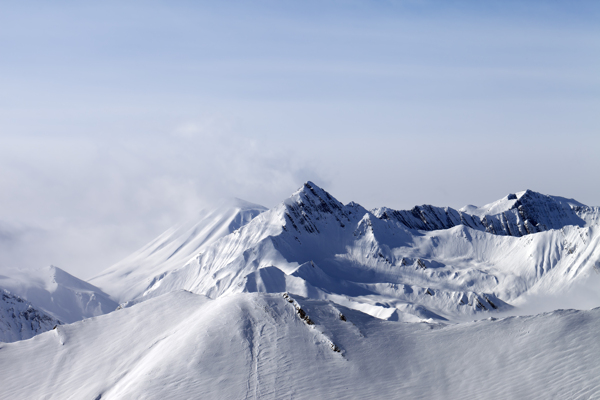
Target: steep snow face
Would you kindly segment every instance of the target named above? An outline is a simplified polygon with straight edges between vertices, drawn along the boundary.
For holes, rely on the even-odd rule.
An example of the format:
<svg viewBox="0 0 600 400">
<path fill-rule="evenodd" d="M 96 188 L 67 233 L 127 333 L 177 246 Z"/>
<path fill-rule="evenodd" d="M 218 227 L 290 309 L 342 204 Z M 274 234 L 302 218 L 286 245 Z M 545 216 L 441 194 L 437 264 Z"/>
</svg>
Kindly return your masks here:
<svg viewBox="0 0 600 400">
<path fill-rule="evenodd" d="M 564 310 L 536 316 L 485 320 L 455 325 L 419 323 L 415 324 L 390 323 L 327 301 L 306 299 L 292 295 L 253 293 L 238 294 L 213 300 L 186 292 L 175 292 L 116 312 L 57 328 L 29 340 L 0 346 L 1 399 L 162 399 L 166 398 L 239 399 L 336 399 L 345 398 L 378 399 L 384 398 L 435 399 L 483 398 L 500 399 L 597 398 L 600 394 L 600 342 L 597 337 L 600 326 L 600 309 L 585 311 Z"/>
<path fill-rule="evenodd" d="M 12 270 L 5 272 L 8 276 L 0 276 L 0 287 L 4 287 L 12 293 L 29 301 L 38 309 L 43 310 L 63 322 L 68 323 L 114 311 L 119 304 L 110 299 L 108 295 L 98 288 L 69 274 L 57 267 L 51 266 L 35 270 Z"/>
<path fill-rule="evenodd" d="M 176 290 L 183 289 L 215 298 L 237 292 L 288 292 L 311 298 L 327 299 L 383 319 L 408 321 L 431 320 L 461 321 L 480 313 L 506 311 L 526 293 L 545 292 L 558 293 L 570 289 L 574 281 L 586 281 L 600 257 L 598 230 L 593 225 L 580 227 L 586 223 L 574 213 L 582 211 L 591 215 L 596 209 L 572 209 L 550 197 L 526 192 L 505 203 L 512 208 L 499 215 L 486 215 L 488 229 L 476 217 L 448 209 L 441 215 L 438 208 L 423 207 L 430 214 L 419 221 L 435 225 L 435 230 L 415 230 L 405 220 L 391 216 L 389 210 L 378 209 L 373 214 L 355 203 L 344 205 L 310 181 L 277 207 L 263 213 L 238 230 L 214 242 L 183 267 L 156 277 L 136 302 Z M 526 227 L 544 230 L 536 234 L 516 235 L 500 235 L 489 232 L 490 221 L 502 221 L 508 211 Z M 553 229 L 568 222 L 576 224 Z M 507 231 L 518 232 L 512 228 L 507 225 Z"/>
<path fill-rule="evenodd" d="M 50 330 L 61 323 L 60 321 L 40 310 L 35 308 L 31 303 L 15 295 L 4 289 L 0 289 L 0 341 L 5 343 L 28 339 L 40 333 Z"/>
<path fill-rule="evenodd" d="M 245 225 L 267 208 L 240 199 L 235 199 L 215 209 L 208 209 L 202 210 L 196 219 L 172 228 L 168 230 L 144 247 L 89 281 L 105 290 L 119 302 L 125 302 L 140 296 L 154 281 L 167 272 L 181 267 L 205 248 L 220 238 L 233 232 Z"/>
</svg>

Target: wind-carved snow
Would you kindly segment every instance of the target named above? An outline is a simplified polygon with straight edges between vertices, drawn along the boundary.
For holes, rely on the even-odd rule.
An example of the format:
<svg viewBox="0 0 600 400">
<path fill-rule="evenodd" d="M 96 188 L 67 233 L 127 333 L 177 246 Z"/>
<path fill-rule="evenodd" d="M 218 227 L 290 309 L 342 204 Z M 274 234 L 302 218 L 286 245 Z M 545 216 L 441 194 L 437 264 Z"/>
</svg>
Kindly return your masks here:
<svg viewBox="0 0 600 400">
<path fill-rule="evenodd" d="M 15 295 L 4 289 L 0 289 L 0 342 L 11 342 L 28 339 L 38 334 L 52 329 L 56 326 L 61 324 L 61 322 L 43 311 L 34 307 L 31 303 Z"/>
<path fill-rule="evenodd" d="M 312 182 L 308 183 L 278 206 L 262 213 L 238 230 L 215 241 L 184 266 L 156 276 L 137 302 L 176 290 L 183 289 L 215 298 L 232 293 L 245 292 L 286 292 L 316 299 L 327 299 L 383 319 L 407 321 L 460 321 L 482 313 L 509 311 L 525 294 L 539 291 L 556 292 L 569 289 L 574 282 L 584 280 L 600 257 L 594 227 L 587 222 L 597 219 L 598 209 L 584 206 L 576 202 L 528 191 L 518 193 L 484 208 L 491 214 L 424 206 L 408 211 L 395 211 L 384 208 L 368 211 L 356 203 L 344 205 Z"/>
<path fill-rule="evenodd" d="M 19 400 L 24 399 L 191 399 L 329 399 L 352 398 L 452 399 L 479 398 L 501 399 L 596 398 L 600 393 L 600 342 L 597 337 L 600 326 L 600 308 L 587 311 L 563 310 L 529 317 L 491 318 L 463 324 L 391 323 L 327 301 L 275 294 L 245 293 L 212 299 L 180 290 L 113 313 L 63 326 L 25 341 L 0 345 L 1 399 Z M 312 325 L 299 315 L 298 308 L 310 319 Z"/>
</svg>

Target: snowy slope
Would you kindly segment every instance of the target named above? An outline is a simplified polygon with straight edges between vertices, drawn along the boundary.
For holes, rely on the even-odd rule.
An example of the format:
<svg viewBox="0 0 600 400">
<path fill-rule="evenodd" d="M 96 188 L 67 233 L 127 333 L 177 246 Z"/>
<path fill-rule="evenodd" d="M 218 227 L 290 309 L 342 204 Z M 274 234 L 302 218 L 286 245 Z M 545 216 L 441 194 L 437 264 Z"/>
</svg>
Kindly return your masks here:
<svg viewBox="0 0 600 400">
<path fill-rule="evenodd" d="M 185 264 L 194 256 L 218 239 L 231 233 L 243 226 L 267 208 L 238 199 L 234 199 L 215 209 L 208 209 L 202 210 L 196 219 L 170 229 L 136 252 L 89 281 L 109 293 L 119 302 L 126 302 L 139 296 L 157 279 L 168 271 L 179 268 Z"/>
<path fill-rule="evenodd" d="M 175 292 L 119 311 L 58 328 L 25 341 L 0 345 L 1 399 L 159 399 L 168 398 L 237 399 L 250 398 L 337 399 L 341 398 L 450 399 L 475 398 L 498 399 L 598 398 L 600 394 L 600 342 L 597 337 L 600 326 L 600 309 L 585 311 L 560 311 L 534 316 L 484 320 L 456 325 L 388 322 L 321 300 L 308 300 L 292 295 L 286 299 L 280 294 L 238 294 L 213 300 L 186 292 Z"/>
<path fill-rule="evenodd" d="M 449 228 L 416 230 L 381 209 L 371 212 L 354 203 L 345 205 L 309 181 L 301 189 L 275 208 L 263 213 L 238 230 L 212 243 L 186 265 L 155 278 L 138 301 L 182 289 L 214 298 L 232 293 L 247 292 L 288 292 L 316 299 L 327 299 L 383 319 L 407 321 L 432 320 L 462 321 L 480 313 L 508 311 L 525 296 L 534 292 L 560 294 L 575 290 L 576 285 L 594 278 L 596 262 L 600 261 L 599 231 L 597 221 L 598 209 L 558 202 L 554 198 L 527 191 L 519 194 L 516 201 L 494 208 L 501 215 L 485 215 L 483 219 L 501 221 L 508 207 L 516 221 L 523 214 L 520 225 L 535 233 L 509 235 L 505 231 L 493 233 L 488 229 L 456 224 Z M 588 303 L 600 305 L 600 295 L 596 290 Z M 479 221 L 479 215 L 472 215 L 462 220 Z"/>
<path fill-rule="evenodd" d="M 582 309 L 600 306 L 600 210 L 569 199 L 524 191 L 481 207 L 469 206 L 459 210 L 424 205 L 405 212 L 382 208 L 370 211 L 354 203 L 345 205 L 309 181 L 292 196 L 268 211 L 250 204 L 204 214 L 200 220 L 171 231 L 93 280 L 126 304 L 118 310 L 67 325 L 15 343 L 0 344 L 1 399 L 59 398 L 110 399 L 151 398 L 318 398 L 495 399 L 600 398 L 600 340 L 600 307 L 589 310 L 558 310 L 567 306 Z M 67 286 L 60 270 L 54 269 L 53 280 L 41 279 L 37 287 Z M 5 280 L 32 287 L 32 277 Z M 518 316 L 530 310 L 556 310 L 532 316 Z"/>
<path fill-rule="evenodd" d="M 50 330 L 61 322 L 42 311 L 36 308 L 30 303 L 4 289 L 0 289 L 0 342 L 10 342 L 28 339 L 40 333 Z"/>
<path fill-rule="evenodd" d="M 57 267 L 52 266 L 33 270 L 6 270 L 4 275 L 0 275 L 0 286 L 8 290 L 12 293 L 32 303 L 35 308 L 42 310 L 60 320 L 67 323 L 110 312 L 117 308 L 118 304 L 110 299 L 108 295 L 96 287 L 71 275 Z"/>
</svg>

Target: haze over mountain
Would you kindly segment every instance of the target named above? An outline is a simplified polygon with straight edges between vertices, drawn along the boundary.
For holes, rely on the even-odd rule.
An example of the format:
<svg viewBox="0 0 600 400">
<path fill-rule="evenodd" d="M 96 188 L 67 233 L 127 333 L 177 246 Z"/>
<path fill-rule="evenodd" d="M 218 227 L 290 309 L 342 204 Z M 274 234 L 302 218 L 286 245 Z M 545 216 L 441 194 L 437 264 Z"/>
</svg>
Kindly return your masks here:
<svg viewBox="0 0 600 400">
<path fill-rule="evenodd" d="M 118 301 L 122 302 L 138 297 L 162 275 L 168 271 L 179 268 L 210 244 L 240 228 L 267 208 L 238 199 L 233 199 L 214 209 L 205 209 L 201 211 L 196 219 L 181 224 L 170 229 L 136 252 L 90 280 L 90 282 L 102 287 Z"/>
<path fill-rule="evenodd" d="M 385 206 L 400 210 L 424 203 L 459 208 L 468 203 L 481 205 L 527 187 L 540 193 L 561 194 L 591 205 L 600 204 L 600 186 L 594 184 L 600 165 L 599 73 L 600 67 L 600 5 L 597 1 L 493 2 L 430 1 L 278 2 L 132 2 L 50 3 L 33 8 L 21 2 L 5 3 L 0 16 L 0 40 L 3 56 L 0 66 L 0 85 L 5 101 L 0 119 L 0 267 L 35 268 L 53 264 L 84 280 L 97 275 L 177 222 L 190 218 L 209 201 L 234 195 L 271 208 L 310 178 L 344 203 L 354 200 L 368 209 Z"/>
<path fill-rule="evenodd" d="M 56 318 L 66 323 L 73 322 L 114 311 L 118 304 L 110 299 L 108 295 L 96 287 L 71 275 L 55 266 L 50 266 L 32 270 L 25 269 L 21 270 L 17 269 L 9 270 L 4 275 L 0 275 L 0 287 L 8 290 L 12 293 L 25 299 Z"/>
<path fill-rule="evenodd" d="M 600 399 L 600 187 L 597 176 L 600 169 L 600 2 L 596 0 L 560 1 L 171 1 L 2 2 L 0 18 L 0 400 L 215 399 Z"/>
</svg>

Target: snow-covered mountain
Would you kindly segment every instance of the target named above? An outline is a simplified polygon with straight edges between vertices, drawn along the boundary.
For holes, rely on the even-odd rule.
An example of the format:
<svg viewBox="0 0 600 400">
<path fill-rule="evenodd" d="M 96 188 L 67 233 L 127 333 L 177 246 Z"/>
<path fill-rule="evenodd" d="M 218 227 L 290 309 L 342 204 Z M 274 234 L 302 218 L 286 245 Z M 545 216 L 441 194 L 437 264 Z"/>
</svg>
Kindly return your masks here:
<svg viewBox="0 0 600 400">
<path fill-rule="evenodd" d="M 108 295 L 98 288 L 75 277 L 55 266 L 50 266 L 34 270 L 21 270 L 17 269 L 4 271 L 4 275 L 0 275 L 0 288 L 3 288 L 33 304 L 36 309 L 42 310 L 63 322 L 69 323 L 110 312 L 118 308 L 118 303 L 114 302 Z"/>
<path fill-rule="evenodd" d="M 514 194 L 509 194 L 504 198 L 479 208 L 475 206 L 466 206 L 458 211 L 448 207 L 444 208 L 427 205 L 417 206 L 409 211 L 398 211 L 383 207 L 372 211 L 378 218 L 387 219 L 393 219 L 409 228 L 428 231 L 446 229 L 461 225 L 499 235 L 522 236 L 533 233 L 546 231 L 550 229 L 559 229 L 569 225 L 582 227 L 586 225 L 586 220 L 597 220 L 598 214 L 598 208 L 591 208 L 571 199 L 545 195 L 528 190 Z"/>
<path fill-rule="evenodd" d="M 0 341 L 5 343 L 28 339 L 38 334 L 52 329 L 56 326 L 61 324 L 61 322 L 41 310 L 37 309 L 29 302 L 15 295 L 4 289 L 0 289 Z"/>
<path fill-rule="evenodd" d="M 475 398 L 496 399 L 591 399 L 600 396 L 600 341 L 597 336 L 600 326 L 600 309 L 585 311 L 564 310 L 535 316 L 484 320 L 459 324 L 400 323 L 384 321 L 327 301 L 306 299 L 291 295 L 255 293 L 244 293 L 212 299 L 180 290 L 103 316 L 59 327 L 26 341 L 0 345 L 0 399 L 211 399 L 455 399 Z"/>
<path fill-rule="evenodd" d="M 167 272 L 179 268 L 184 265 L 194 256 L 218 239 L 231 233 L 243 226 L 267 208 L 238 199 L 233 199 L 214 209 L 203 209 L 196 218 L 170 229 L 136 252 L 89 281 L 109 293 L 119 302 L 125 302 L 138 297 L 157 280 Z"/>
<path fill-rule="evenodd" d="M 288 292 L 309 298 L 324 299 L 385 319 L 409 321 L 430 320 L 463 320 L 481 312 L 507 311 L 525 295 L 538 292 L 546 294 L 569 290 L 575 282 L 585 281 L 595 270 L 594 265 L 600 258 L 599 236 L 597 226 L 599 210 L 572 201 L 525 191 L 484 207 L 485 212 L 472 207 L 462 211 L 424 206 L 406 212 L 380 208 L 371 212 L 354 203 L 344 205 L 312 182 L 308 182 L 301 189 L 275 208 L 262 213 L 240 229 L 210 244 L 184 266 L 166 271 L 152 280 L 138 301 L 182 289 L 214 298 L 237 292 Z"/>
<path fill-rule="evenodd" d="M 493 399 L 600 398 L 600 344 L 596 333 L 600 327 L 600 208 L 525 190 L 481 207 L 467 206 L 459 210 L 423 205 L 408 211 L 380 208 L 370 211 L 355 203 L 343 204 L 310 181 L 270 211 L 248 203 L 201 213 L 199 219 L 171 230 L 92 281 L 124 304 L 113 312 L 65 325 L 23 341 L 0 345 L 1 399 L 58 398 L 122 399 L 137 398 L 320 398 Z M 535 308 L 546 311 L 532 316 L 518 316 Z M 570 306 L 581 310 L 559 310 Z"/>
</svg>

